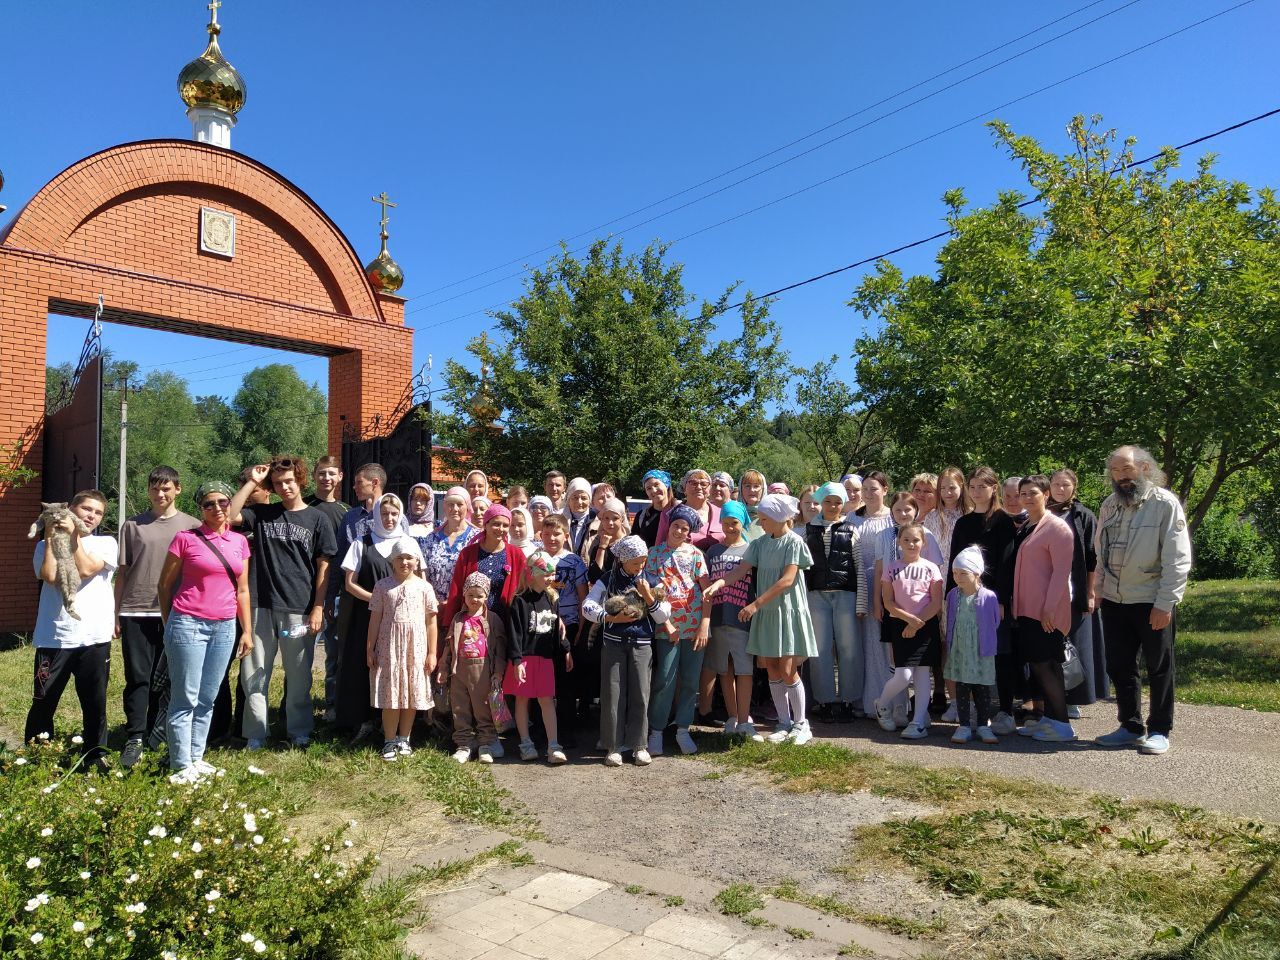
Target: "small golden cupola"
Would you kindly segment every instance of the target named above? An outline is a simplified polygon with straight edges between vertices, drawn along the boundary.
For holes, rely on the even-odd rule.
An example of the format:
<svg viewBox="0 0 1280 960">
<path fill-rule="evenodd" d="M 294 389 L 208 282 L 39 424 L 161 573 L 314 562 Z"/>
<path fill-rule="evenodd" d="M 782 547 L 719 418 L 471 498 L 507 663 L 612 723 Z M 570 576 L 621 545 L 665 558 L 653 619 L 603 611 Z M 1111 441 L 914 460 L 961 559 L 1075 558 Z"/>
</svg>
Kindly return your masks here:
<svg viewBox="0 0 1280 960">
<path fill-rule="evenodd" d="M 387 248 L 388 235 L 387 228 L 389 221 L 386 209 L 393 208 L 397 205 L 389 200 L 385 191 L 371 200 L 381 206 L 380 235 L 381 246 L 380 252 L 365 268 L 366 276 L 376 291 L 387 294 L 395 294 L 404 283 L 404 276 L 400 267 L 390 255 Z"/>
<path fill-rule="evenodd" d="M 212 0 L 208 5 L 211 15 L 208 26 L 209 42 L 204 52 L 185 66 L 180 73 L 177 82 L 178 92 L 188 108 L 187 115 L 193 126 L 193 137 L 198 141 L 226 148 L 230 148 L 230 131 L 236 124 L 238 112 L 243 108 L 247 95 L 247 88 L 241 75 L 223 56 L 217 39 L 222 30 L 216 16 L 222 0 Z"/>
</svg>

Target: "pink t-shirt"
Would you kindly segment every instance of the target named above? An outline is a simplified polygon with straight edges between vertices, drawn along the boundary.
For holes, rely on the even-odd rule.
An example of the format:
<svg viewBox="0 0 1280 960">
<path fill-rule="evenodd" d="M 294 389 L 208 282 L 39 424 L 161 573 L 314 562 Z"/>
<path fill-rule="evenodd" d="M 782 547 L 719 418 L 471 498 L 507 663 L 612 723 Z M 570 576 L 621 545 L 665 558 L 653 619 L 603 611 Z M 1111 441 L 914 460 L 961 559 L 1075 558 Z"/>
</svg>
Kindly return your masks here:
<svg viewBox="0 0 1280 960">
<path fill-rule="evenodd" d="M 912 563 L 899 560 L 890 563 L 882 569 L 882 581 L 892 583 L 894 602 L 905 611 L 919 617 L 929 605 L 931 584 L 945 581 L 938 566 L 932 562 L 922 558 Z"/>
<path fill-rule="evenodd" d="M 208 544 L 201 539 L 197 530 L 183 530 L 176 535 L 169 548 L 169 553 L 181 558 L 180 586 L 173 599 L 173 611 L 207 620 L 222 620 L 235 619 L 237 615 L 236 591 L 226 569 Z M 218 534 L 203 526 L 198 531 L 204 533 L 225 559 L 238 579 L 250 555 L 249 543 L 243 535 L 234 531 Z"/>
<path fill-rule="evenodd" d="M 467 617 L 464 621 L 462 629 L 459 656 L 463 659 L 481 659 L 487 657 L 487 612 L 483 611 L 476 615 Z"/>
</svg>

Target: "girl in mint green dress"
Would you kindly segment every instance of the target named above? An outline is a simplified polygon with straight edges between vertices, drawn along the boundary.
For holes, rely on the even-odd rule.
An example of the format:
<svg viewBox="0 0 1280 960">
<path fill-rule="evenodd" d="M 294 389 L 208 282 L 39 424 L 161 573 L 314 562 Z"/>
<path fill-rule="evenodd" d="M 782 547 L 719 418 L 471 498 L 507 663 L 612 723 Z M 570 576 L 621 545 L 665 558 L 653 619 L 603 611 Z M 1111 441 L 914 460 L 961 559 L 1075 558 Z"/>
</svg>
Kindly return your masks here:
<svg viewBox="0 0 1280 960">
<path fill-rule="evenodd" d="M 768 739 L 773 742 L 789 740 L 802 745 L 813 738 L 805 714 L 805 696 L 798 670 L 805 659 L 818 654 L 802 571 L 812 566 L 812 556 L 803 539 L 789 529 L 786 522 L 798 514 L 798 501 L 789 495 L 768 494 L 759 502 L 756 520 L 763 534 L 750 542 L 742 563 L 723 578 L 707 585 L 704 596 L 708 598 L 725 586 L 754 573 L 757 598 L 740 611 L 739 620 L 750 623 L 747 651 L 759 657 L 769 676 L 770 690 L 778 716 L 778 725 Z"/>
</svg>

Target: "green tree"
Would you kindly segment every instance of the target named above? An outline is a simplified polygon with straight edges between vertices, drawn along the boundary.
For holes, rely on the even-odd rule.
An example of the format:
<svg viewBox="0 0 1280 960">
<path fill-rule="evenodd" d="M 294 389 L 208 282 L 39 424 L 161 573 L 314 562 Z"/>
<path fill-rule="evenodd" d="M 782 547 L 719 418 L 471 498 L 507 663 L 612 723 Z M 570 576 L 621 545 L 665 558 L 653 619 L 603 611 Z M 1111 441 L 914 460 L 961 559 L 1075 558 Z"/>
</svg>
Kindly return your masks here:
<svg viewBox="0 0 1280 960">
<path fill-rule="evenodd" d="M 1168 148 L 1147 168 L 1132 166 L 1132 138 L 1116 149 L 1116 134 L 1078 116 L 1068 127 L 1073 150 L 1061 157 L 1001 123 L 991 124 L 999 142 L 1022 167 L 1039 202 L 1037 213 L 1015 192 L 1001 194 L 991 207 L 967 212 L 960 190 L 945 196 L 953 235 L 938 254 L 938 275 L 906 277 L 888 262 L 858 288 L 850 304 L 866 317 L 882 317 L 884 329 L 857 342 L 859 384 L 864 397 L 891 426 L 899 445 L 922 462 L 988 463 L 1016 473 L 1038 464 L 1063 462 L 1090 472 L 1101 470 L 1107 450 L 1130 441 L 1150 448 L 1169 474 L 1171 488 L 1187 502 L 1192 530 L 1199 526 L 1226 480 L 1267 460 L 1280 446 L 1280 211 L 1273 192 L 1216 177 L 1211 156 L 1203 157 L 1191 179 L 1172 179 L 1179 155 Z"/>
<path fill-rule="evenodd" d="M 775 326 L 767 319 L 767 303 L 748 298 L 736 314 L 734 335 L 715 340 L 717 319 L 725 315 L 732 287 L 715 302 L 694 307 L 695 297 L 684 289 L 681 265 L 664 262 L 666 247 L 654 244 L 637 256 L 598 240 L 582 261 L 565 251 L 529 277 L 524 294 L 507 310 L 496 312 L 498 339 L 480 335 L 467 348 L 492 373 L 481 392 L 481 378 L 452 360 L 445 369 L 446 399 L 453 412 L 436 417 L 436 429 L 444 441 L 473 452 L 476 462 L 511 480 L 536 481 L 550 467 L 593 478 L 612 477 L 634 490 L 646 468 L 661 467 L 678 470 L 701 462 L 716 449 L 719 427 L 738 428 L 761 420 L 765 404 L 781 396 L 786 360 Z M 475 428 L 477 397 L 483 420 L 498 419 L 501 430 Z"/>
<path fill-rule="evenodd" d="M 795 432 L 805 440 L 820 463 L 824 479 L 838 479 L 848 473 L 860 471 L 883 457 L 887 441 L 883 423 L 872 408 L 864 404 L 857 391 L 836 374 L 837 357 L 832 356 L 829 361 L 821 361 L 811 368 L 795 368 L 797 412 L 795 416 Z"/>
<path fill-rule="evenodd" d="M 230 406 L 230 411 L 239 421 L 238 451 L 241 455 L 242 466 L 262 462 L 277 454 L 300 455 L 310 462 L 326 452 L 328 439 L 327 400 L 319 388 L 302 380 L 291 365 L 272 364 L 255 369 L 246 375 Z M 206 410 L 221 418 L 224 424 L 228 419 L 217 407 L 206 404 Z"/>
</svg>

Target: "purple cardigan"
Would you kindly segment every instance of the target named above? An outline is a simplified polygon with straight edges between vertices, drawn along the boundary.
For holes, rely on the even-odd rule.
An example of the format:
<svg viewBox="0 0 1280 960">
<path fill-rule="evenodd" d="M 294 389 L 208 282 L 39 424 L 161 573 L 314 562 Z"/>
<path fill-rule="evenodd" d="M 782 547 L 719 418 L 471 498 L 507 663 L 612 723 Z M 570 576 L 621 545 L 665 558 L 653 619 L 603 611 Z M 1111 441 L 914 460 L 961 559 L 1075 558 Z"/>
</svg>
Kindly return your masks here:
<svg viewBox="0 0 1280 960">
<path fill-rule="evenodd" d="M 975 602 L 978 630 L 980 656 L 995 656 L 997 652 L 997 630 L 1000 620 L 999 602 L 996 593 L 980 585 Z M 953 641 L 957 609 L 961 591 L 956 586 L 947 594 L 947 624 L 946 645 L 949 650 Z"/>
</svg>

